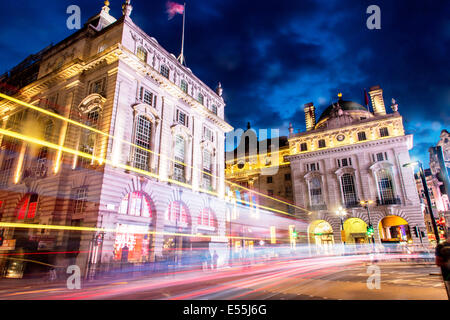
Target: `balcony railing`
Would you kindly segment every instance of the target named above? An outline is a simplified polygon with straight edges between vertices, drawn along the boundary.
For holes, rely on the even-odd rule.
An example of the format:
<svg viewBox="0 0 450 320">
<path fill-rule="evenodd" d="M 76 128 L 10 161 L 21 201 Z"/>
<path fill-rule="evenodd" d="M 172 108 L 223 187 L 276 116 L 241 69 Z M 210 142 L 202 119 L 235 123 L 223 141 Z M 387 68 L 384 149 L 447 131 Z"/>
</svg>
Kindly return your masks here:
<svg viewBox="0 0 450 320">
<path fill-rule="evenodd" d="M 358 201 L 349 201 L 345 203 L 344 204 L 345 208 L 351 208 L 360 207 L 361 205 L 362 204 Z"/>
<path fill-rule="evenodd" d="M 325 204 L 318 204 L 316 205 L 308 205 L 308 210 L 311 211 L 327 210 L 327 205 Z"/>
<path fill-rule="evenodd" d="M 377 197 L 377 206 L 390 205 L 400 205 L 401 203 L 401 201 L 399 197 L 397 196 L 396 198 L 392 198 L 380 199 Z"/>
</svg>

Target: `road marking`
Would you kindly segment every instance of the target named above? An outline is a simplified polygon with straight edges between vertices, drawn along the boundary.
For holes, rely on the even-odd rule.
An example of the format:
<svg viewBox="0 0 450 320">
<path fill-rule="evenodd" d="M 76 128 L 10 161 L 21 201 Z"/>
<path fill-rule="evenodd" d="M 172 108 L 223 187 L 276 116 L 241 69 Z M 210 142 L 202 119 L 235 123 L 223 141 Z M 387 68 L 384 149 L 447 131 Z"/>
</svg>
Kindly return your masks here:
<svg viewBox="0 0 450 320">
<path fill-rule="evenodd" d="M 10 296 L 26 294 L 38 293 L 43 292 L 58 291 L 65 290 L 61 288 L 56 288 L 58 289 L 49 289 L 39 290 L 23 292 L 18 292 L 10 294 L 4 295 L 6 296 Z"/>
</svg>

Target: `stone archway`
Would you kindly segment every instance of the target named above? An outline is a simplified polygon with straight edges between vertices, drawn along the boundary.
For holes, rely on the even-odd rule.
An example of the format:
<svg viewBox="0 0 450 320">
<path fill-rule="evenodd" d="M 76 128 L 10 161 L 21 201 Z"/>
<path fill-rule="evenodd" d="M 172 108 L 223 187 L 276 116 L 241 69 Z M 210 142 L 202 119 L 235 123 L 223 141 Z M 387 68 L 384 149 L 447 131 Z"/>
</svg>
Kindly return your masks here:
<svg viewBox="0 0 450 320">
<path fill-rule="evenodd" d="M 380 239 L 382 243 L 402 243 L 412 241 L 411 233 L 410 228 L 408 222 L 404 219 L 398 216 L 392 215 L 382 218 L 378 225 L 379 231 Z"/>
<path fill-rule="evenodd" d="M 316 251 L 321 254 L 322 252 L 327 253 L 331 250 L 335 242 L 334 240 L 333 229 L 330 223 L 324 220 L 315 220 L 309 225 L 308 229 L 308 233 L 309 243 L 316 246 Z"/>
<path fill-rule="evenodd" d="M 351 244 L 364 244 L 369 242 L 367 236 L 367 226 L 368 226 L 366 222 L 359 218 L 352 217 L 348 219 L 344 222 L 344 228 L 346 239 L 346 243 Z"/>
</svg>

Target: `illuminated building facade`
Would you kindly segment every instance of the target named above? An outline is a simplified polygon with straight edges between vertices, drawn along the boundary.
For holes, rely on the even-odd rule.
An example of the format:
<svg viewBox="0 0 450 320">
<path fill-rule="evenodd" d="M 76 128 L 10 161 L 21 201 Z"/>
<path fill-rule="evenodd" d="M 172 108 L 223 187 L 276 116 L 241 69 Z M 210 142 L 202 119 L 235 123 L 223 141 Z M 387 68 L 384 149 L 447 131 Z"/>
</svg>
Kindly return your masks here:
<svg viewBox="0 0 450 320">
<path fill-rule="evenodd" d="M 211 89 L 135 24 L 130 17 L 132 7 L 128 0 L 123 7 L 123 16 L 117 20 L 109 14 L 108 4 L 81 29 L 66 39 L 36 55 L 2 77 L 4 93 L 13 94 L 15 98 L 74 121 L 65 121 L 9 100 L 0 101 L 1 128 L 57 145 L 57 149 L 3 135 L 1 143 L 1 222 L 102 228 L 116 232 L 57 231 L 46 229 L 8 228 L 4 237 L 16 240 L 16 249 L 24 252 L 36 250 L 66 252 L 50 261 L 54 265 L 77 264 L 84 273 L 93 265 L 111 265 L 120 261 L 143 263 L 163 259 L 180 260 L 182 250 L 194 248 L 217 249 L 222 263 L 227 256 L 227 249 L 224 192 L 224 134 L 233 129 L 224 119 L 225 105 L 220 84 L 215 91 Z M 18 83 L 15 79 L 24 79 L 24 73 L 30 74 L 29 81 Z M 194 234 L 198 237 L 188 237 L 181 234 Z"/>
<path fill-rule="evenodd" d="M 413 226 L 420 226 L 424 231 L 424 222 L 412 170 L 402 165 L 410 162 L 409 152 L 413 144 L 412 135 L 405 135 L 402 117 L 398 111 L 398 106 L 393 99 L 392 113 L 387 113 L 384 103 L 382 89 L 378 86 L 370 88 L 370 95 L 373 112 L 355 102 L 343 100 L 340 93 L 338 101 L 328 107 L 316 121 L 315 108 L 313 102 L 304 106 L 307 132 L 294 133 L 291 128 L 289 139 L 290 155 L 285 158 L 290 164 L 292 172 L 293 190 L 295 205 L 307 208 L 311 213 L 298 212 L 299 216 L 309 220 L 308 237 L 309 243 L 326 246 L 335 243 L 368 243 L 367 226 L 373 224 L 375 241 L 379 243 L 419 242 L 419 238 L 414 235 Z M 341 219 L 337 214 L 338 208 L 343 208 L 347 214 Z M 370 215 L 370 223 L 368 214 L 367 207 Z"/>
<path fill-rule="evenodd" d="M 425 169 L 424 171 L 429 191 L 430 198 L 432 203 L 433 215 L 438 222 L 442 218 L 444 218 L 445 213 L 449 211 L 449 202 L 446 194 L 442 194 L 439 186 L 443 184 L 441 183 L 437 177 L 432 175 L 431 169 Z M 415 173 L 416 185 L 421 202 L 422 210 L 424 214 L 424 218 L 426 227 L 426 231 L 427 237 L 431 240 L 435 241 L 435 236 L 432 224 L 431 217 L 428 213 L 427 201 L 424 190 L 422 181 L 419 175 Z"/>
<path fill-rule="evenodd" d="M 436 209 L 437 209 L 439 217 L 445 223 L 442 225 L 442 229 L 447 229 L 446 232 L 448 232 L 450 217 L 450 212 L 449 197 L 448 193 L 445 188 L 443 172 L 441 172 L 441 167 L 440 167 L 438 158 L 434 148 L 429 148 L 430 158 L 430 167 L 432 179 L 429 184 L 435 192 L 434 191 Z M 442 149 L 443 156 L 447 171 L 447 174 L 449 174 L 450 161 L 450 133 L 446 130 L 441 130 L 440 138 L 436 146 L 440 146 Z"/>
</svg>

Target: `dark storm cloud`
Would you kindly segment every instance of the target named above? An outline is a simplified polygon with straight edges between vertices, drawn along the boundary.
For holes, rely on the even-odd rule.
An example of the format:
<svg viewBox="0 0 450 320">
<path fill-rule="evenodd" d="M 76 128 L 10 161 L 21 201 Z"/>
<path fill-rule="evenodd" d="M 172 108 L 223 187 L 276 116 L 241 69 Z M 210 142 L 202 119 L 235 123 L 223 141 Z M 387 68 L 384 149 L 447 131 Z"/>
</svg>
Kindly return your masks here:
<svg viewBox="0 0 450 320">
<path fill-rule="evenodd" d="M 313 101 L 321 113 L 335 98 L 340 90 L 346 99 L 363 103 L 363 90 L 377 84 L 383 87 L 388 110 L 391 98 L 396 98 L 405 121 L 407 132 L 415 134 L 416 147 L 412 153 L 427 161 L 426 146 L 437 142 L 441 130 L 449 127 L 450 93 L 450 64 L 449 57 L 450 39 L 449 0 L 422 1 L 346 1 L 342 0 L 290 1 L 197 0 L 188 2 L 185 55 L 188 65 L 198 77 L 214 89 L 220 80 L 225 90 L 227 120 L 235 127 L 245 128 L 247 121 L 251 122 L 253 128 L 281 128 L 281 134 L 287 134 L 287 124 L 291 121 L 296 129 L 304 129 L 303 104 Z M 6 2 L 0 16 L 1 33 L 0 41 L 0 71 L 12 67 L 28 54 L 37 52 L 51 42 L 55 43 L 72 33 L 65 26 L 67 5 L 76 4 L 82 8 L 82 21 L 99 12 L 103 1 L 74 1 L 70 0 L 42 6 L 39 1 Z M 170 52 L 178 55 L 180 49 L 181 15 L 169 21 L 165 12 L 165 0 L 131 0 L 134 7 L 131 19 Z M 366 25 L 366 8 L 373 3 L 381 6 L 382 30 L 367 30 Z M 121 0 L 112 0 L 110 13 L 118 18 L 121 14 Z"/>
</svg>

